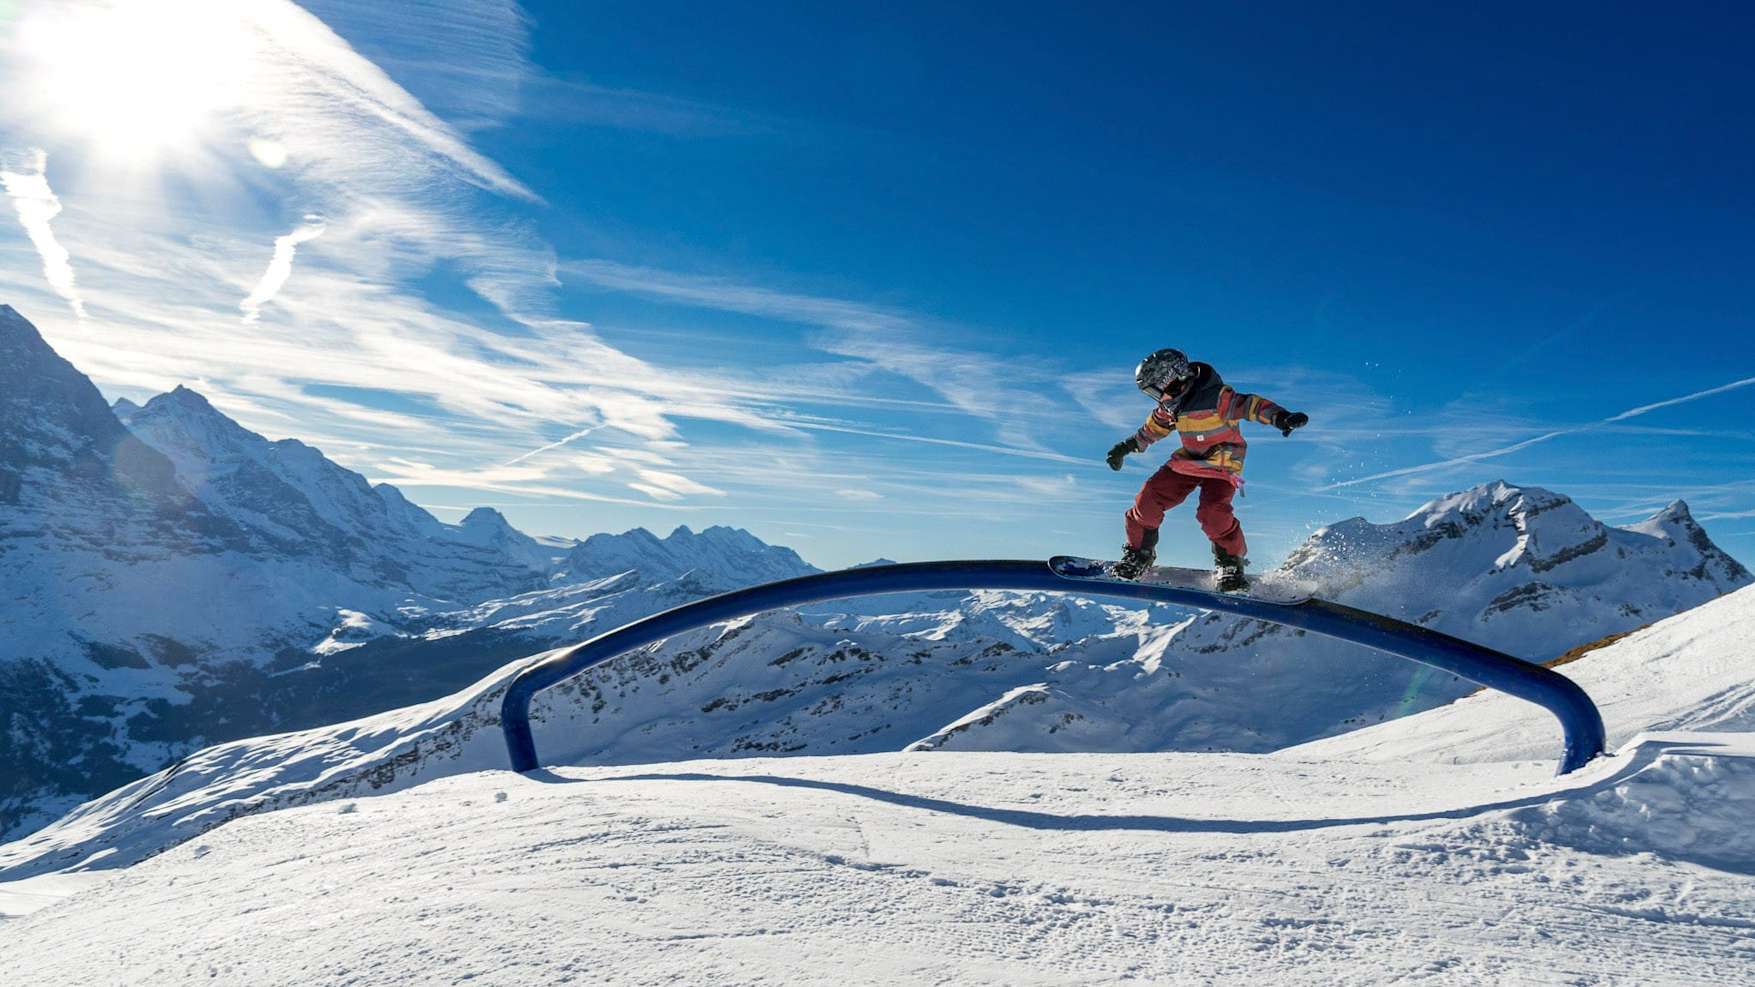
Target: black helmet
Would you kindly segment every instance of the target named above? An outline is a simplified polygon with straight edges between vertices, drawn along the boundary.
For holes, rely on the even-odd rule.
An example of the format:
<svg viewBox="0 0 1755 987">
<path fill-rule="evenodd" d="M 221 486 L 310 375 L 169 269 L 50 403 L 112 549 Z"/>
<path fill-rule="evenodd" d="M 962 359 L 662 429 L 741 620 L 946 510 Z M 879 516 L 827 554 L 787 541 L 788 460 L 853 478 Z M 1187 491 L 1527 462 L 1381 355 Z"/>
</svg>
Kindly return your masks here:
<svg viewBox="0 0 1755 987">
<path fill-rule="evenodd" d="M 1152 352 L 1138 364 L 1135 375 L 1136 383 L 1140 390 L 1160 401 L 1180 389 L 1177 385 L 1194 377 L 1194 370 L 1185 355 L 1179 350 L 1167 348 Z"/>
</svg>

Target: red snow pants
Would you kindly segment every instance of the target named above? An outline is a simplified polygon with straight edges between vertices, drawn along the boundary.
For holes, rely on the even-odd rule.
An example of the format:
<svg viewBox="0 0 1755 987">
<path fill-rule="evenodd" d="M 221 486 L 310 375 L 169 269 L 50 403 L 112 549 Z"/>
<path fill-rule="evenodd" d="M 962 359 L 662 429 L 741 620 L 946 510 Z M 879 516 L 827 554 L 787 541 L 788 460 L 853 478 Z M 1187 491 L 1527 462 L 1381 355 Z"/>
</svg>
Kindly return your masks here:
<svg viewBox="0 0 1755 987">
<path fill-rule="evenodd" d="M 1167 464 L 1155 472 L 1143 485 L 1125 516 L 1127 543 L 1129 547 L 1140 547 L 1147 531 L 1158 529 L 1166 512 L 1180 504 L 1198 488 L 1201 492 L 1195 517 L 1207 537 L 1226 552 L 1238 556 L 1246 555 L 1246 544 L 1241 525 L 1233 512 L 1232 501 L 1237 489 L 1233 483 L 1223 478 L 1190 476 L 1173 470 Z"/>
</svg>

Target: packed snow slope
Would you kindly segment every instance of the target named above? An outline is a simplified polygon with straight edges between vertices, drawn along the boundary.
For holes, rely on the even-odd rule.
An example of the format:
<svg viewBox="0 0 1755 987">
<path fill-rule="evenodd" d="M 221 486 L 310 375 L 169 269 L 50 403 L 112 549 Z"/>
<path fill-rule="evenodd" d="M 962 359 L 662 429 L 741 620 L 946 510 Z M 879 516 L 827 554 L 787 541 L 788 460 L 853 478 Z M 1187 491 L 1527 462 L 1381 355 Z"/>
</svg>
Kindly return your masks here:
<svg viewBox="0 0 1755 987">
<path fill-rule="evenodd" d="M 1515 983 L 1749 984 L 1755 945 L 1755 843 L 1745 822 L 1755 810 L 1755 735 L 1655 735 L 1565 780 L 1531 763 L 1460 766 L 1320 762 L 1235 754 L 1116 755 L 904 754 L 562 769 L 527 777 L 497 771 L 458 775 L 385 797 L 327 802 L 238 820 L 28 915 L 0 924 L 0 964 L 11 983 L 215 984 L 712 984 Z"/>
<path fill-rule="evenodd" d="M 1738 591 L 1631 634 L 1561 667 L 1561 671 L 1587 690 L 1602 711 L 1611 748 L 1646 730 L 1755 731 L 1755 586 Z M 1319 758 L 1397 760 L 1410 756 L 1460 763 L 1544 757 L 1552 750 L 1553 731 L 1522 702 L 1500 694 L 1482 692 L 1420 716 L 1376 726 L 1290 749 L 1289 754 Z"/>
</svg>

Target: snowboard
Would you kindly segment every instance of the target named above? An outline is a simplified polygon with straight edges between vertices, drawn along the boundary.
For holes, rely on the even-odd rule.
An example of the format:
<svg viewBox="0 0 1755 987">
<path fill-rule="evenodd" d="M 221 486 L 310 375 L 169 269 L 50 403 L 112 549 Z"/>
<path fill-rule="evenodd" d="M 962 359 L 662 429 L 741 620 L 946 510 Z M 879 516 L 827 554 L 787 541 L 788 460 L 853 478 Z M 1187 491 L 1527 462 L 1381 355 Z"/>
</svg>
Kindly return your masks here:
<svg viewBox="0 0 1755 987">
<path fill-rule="evenodd" d="M 1114 561 L 1071 556 L 1055 556 L 1048 562 L 1052 571 L 1065 578 L 1168 586 L 1217 595 L 1240 596 L 1276 603 L 1294 604 L 1309 598 L 1291 588 L 1263 578 L 1253 579 L 1248 590 L 1222 594 L 1216 587 L 1216 575 L 1210 570 L 1175 567 L 1153 567 L 1146 570 L 1136 579 L 1126 580 L 1113 574 Z"/>
</svg>

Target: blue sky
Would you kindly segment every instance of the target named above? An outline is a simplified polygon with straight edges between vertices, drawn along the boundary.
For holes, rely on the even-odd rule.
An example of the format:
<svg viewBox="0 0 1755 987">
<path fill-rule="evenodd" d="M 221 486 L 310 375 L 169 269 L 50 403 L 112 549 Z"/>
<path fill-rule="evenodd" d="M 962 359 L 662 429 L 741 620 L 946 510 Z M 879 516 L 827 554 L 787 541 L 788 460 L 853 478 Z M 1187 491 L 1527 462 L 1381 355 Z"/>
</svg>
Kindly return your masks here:
<svg viewBox="0 0 1755 987">
<path fill-rule="evenodd" d="M 1567 492 L 1607 522 L 1628 523 L 1684 496 L 1727 549 L 1755 557 L 1755 348 L 1747 341 L 1755 256 L 1755 71 L 1742 48 L 1755 18 L 1740 10 L 1495 5 L 1416 13 L 1400 5 L 890 5 L 463 2 L 0 2 L 0 121 L 0 162 L 11 213 L 0 227 L 0 291 L 111 395 L 141 398 L 187 382 L 254 430 L 303 439 L 450 518 L 486 502 L 529 531 L 577 535 L 638 525 L 736 523 L 828 566 L 870 559 L 1113 553 L 1144 462 L 1112 475 L 1100 457 L 1149 410 L 1128 376 L 1142 353 L 1170 344 L 1313 419 L 1294 439 L 1256 429 L 1242 511 L 1258 566 L 1274 562 L 1315 526 L 1354 514 L 1387 521 L 1440 493 L 1499 478 Z M 1204 546 L 1190 516 L 1171 516 L 1165 553 L 1197 562 Z"/>
</svg>

